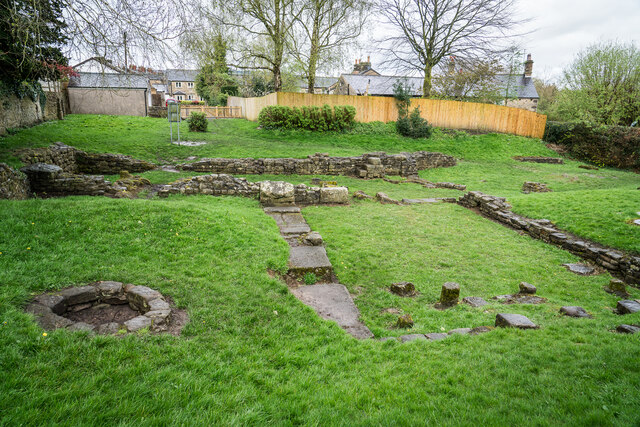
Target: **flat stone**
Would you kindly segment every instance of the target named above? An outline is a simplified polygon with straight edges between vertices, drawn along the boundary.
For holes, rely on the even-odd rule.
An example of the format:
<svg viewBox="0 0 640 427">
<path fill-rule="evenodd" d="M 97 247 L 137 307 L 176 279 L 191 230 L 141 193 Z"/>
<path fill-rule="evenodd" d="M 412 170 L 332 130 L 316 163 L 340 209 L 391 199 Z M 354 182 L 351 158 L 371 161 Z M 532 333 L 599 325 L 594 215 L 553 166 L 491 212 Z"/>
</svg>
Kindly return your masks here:
<svg viewBox="0 0 640 427">
<path fill-rule="evenodd" d="M 639 332 L 640 332 L 640 327 L 635 325 L 631 325 L 621 324 L 623 325 L 619 325 L 616 329 L 616 331 L 620 333 L 633 334 Z"/>
<path fill-rule="evenodd" d="M 540 328 L 525 316 L 518 314 L 502 313 L 498 313 L 496 319 L 495 326 L 500 327 L 510 327 L 522 329 L 537 329 Z"/>
<path fill-rule="evenodd" d="M 281 214 L 273 213 L 269 215 L 275 219 L 278 226 L 282 235 L 303 234 L 311 232 L 310 228 L 303 216 L 299 213 L 283 213 Z"/>
<path fill-rule="evenodd" d="M 382 192 L 378 192 L 375 197 L 380 203 L 385 204 L 400 204 L 401 202 L 390 198 L 387 194 Z"/>
<path fill-rule="evenodd" d="M 305 239 L 307 242 L 313 246 L 319 246 L 323 244 L 323 240 L 321 235 L 317 232 L 311 232 L 306 235 Z"/>
<path fill-rule="evenodd" d="M 577 306 L 564 306 L 560 308 L 560 313 L 562 313 L 567 316 L 571 317 L 582 318 L 591 318 L 591 315 L 588 314 L 584 308 Z"/>
<path fill-rule="evenodd" d="M 129 332 L 134 332 L 146 328 L 150 327 L 152 325 L 152 321 L 149 317 L 143 316 L 138 316 L 123 323 Z"/>
<path fill-rule="evenodd" d="M 471 306 L 472 307 L 481 307 L 487 305 L 488 303 L 487 301 L 480 297 L 466 297 L 462 299 L 462 302 Z"/>
<path fill-rule="evenodd" d="M 97 289 L 93 286 L 89 285 L 87 286 L 75 287 L 63 290 L 56 294 L 63 297 L 67 307 L 73 305 L 96 301 L 98 298 Z"/>
<path fill-rule="evenodd" d="M 468 334 L 473 330 L 470 328 L 459 328 L 451 330 L 448 333 L 448 335 L 458 334 L 462 335 L 466 335 Z"/>
<path fill-rule="evenodd" d="M 166 330 L 169 323 L 171 319 L 171 311 L 168 309 L 164 310 L 154 310 L 148 312 L 144 315 L 152 321 L 151 328 L 154 331 L 162 331 Z"/>
<path fill-rule="evenodd" d="M 344 204 L 348 203 L 349 199 L 348 189 L 345 187 L 321 187 L 320 190 L 320 203 L 331 204 Z"/>
<path fill-rule="evenodd" d="M 404 335 L 399 337 L 399 339 L 402 343 L 420 340 L 425 340 L 427 339 L 424 334 L 407 334 L 409 335 Z"/>
<path fill-rule="evenodd" d="M 374 336 L 369 329 L 359 321 L 360 313 L 353 301 L 348 291 L 344 285 L 334 283 L 332 284 L 320 284 L 305 286 L 301 286 L 290 291 L 303 303 L 314 309 L 319 316 L 324 319 L 334 321 L 343 329 L 348 333 L 358 339 L 372 338 Z"/>
<path fill-rule="evenodd" d="M 503 304 L 538 304 L 545 303 L 548 299 L 534 295 L 517 293 L 519 294 L 507 295 L 500 295 L 493 298 Z"/>
<path fill-rule="evenodd" d="M 535 294 L 537 290 L 537 288 L 533 285 L 526 282 L 520 282 L 519 286 L 519 290 L 521 294 Z"/>
<path fill-rule="evenodd" d="M 332 266 L 327 256 L 325 248 L 321 246 L 298 246 L 290 248 L 289 265 L 291 269 L 308 269 L 310 270 L 318 268 L 331 268 Z"/>
<path fill-rule="evenodd" d="M 154 300 L 159 298 L 163 298 L 161 294 L 157 291 L 145 286 L 134 286 L 127 290 L 127 297 L 128 301 L 133 308 L 142 312 L 146 312 L 150 310 L 149 303 Z"/>
<path fill-rule="evenodd" d="M 403 297 L 407 297 L 414 296 L 416 292 L 414 284 L 410 282 L 400 282 L 398 283 L 393 283 L 390 287 L 390 291 L 395 294 Z"/>
<path fill-rule="evenodd" d="M 625 283 L 619 279 L 612 279 L 609 284 L 609 285 L 604 287 L 604 290 L 609 293 L 614 294 L 620 297 L 625 298 L 629 296 L 629 293 L 627 292 Z"/>
<path fill-rule="evenodd" d="M 65 300 L 63 296 L 59 295 L 47 294 L 36 296 L 35 301 L 40 304 L 51 309 L 53 313 L 59 315 L 63 314 L 66 310 Z"/>
<path fill-rule="evenodd" d="M 35 163 L 24 167 L 19 170 L 28 175 L 33 173 L 38 174 L 56 174 L 62 172 L 62 168 L 59 166 L 51 164 L 39 163 Z"/>
<path fill-rule="evenodd" d="M 617 302 L 617 309 L 619 314 L 630 314 L 640 312 L 640 303 L 635 300 L 622 300 Z"/>
<path fill-rule="evenodd" d="M 170 305 L 164 299 L 160 298 L 155 298 L 157 299 L 151 300 L 148 304 L 150 313 L 151 311 L 164 310 L 170 310 Z"/>
<path fill-rule="evenodd" d="M 364 192 L 361 190 L 359 190 L 353 193 L 353 198 L 360 200 L 371 199 L 373 199 L 373 197 L 368 195 Z"/>
<path fill-rule="evenodd" d="M 115 322 L 110 322 L 112 323 L 107 323 L 99 325 L 96 329 L 95 332 L 99 334 L 115 334 L 119 332 L 120 326 L 119 324 Z"/>
<path fill-rule="evenodd" d="M 447 334 L 443 333 L 427 333 L 429 334 L 425 334 L 425 336 L 428 340 L 433 341 L 441 340 L 447 338 L 448 336 Z"/>
<path fill-rule="evenodd" d="M 97 328 L 93 325 L 88 324 L 83 322 L 76 322 L 71 325 L 67 328 L 68 330 L 77 331 L 83 331 L 92 332 Z"/>
<path fill-rule="evenodd" d="M 403 204 L 409 204 L 407 205 L 418 204 L 422 204 L 437 203 L 442 202 L 442 199 L 432 198 L 412 199 L 407 199 L 403 198 L 402 201 Z"/>
<path fill-rule="evenodd" d="M 568 264 L 563 264 L 563 266 L 573 273 L 580 275 L 592 275 L 596 273 L 596 272 L 595 268 L 585 264 L 575 263 L 566 263 Z"/>
<path fill-rule="evenodd" d="M 634 225 L 639 225 L 640 227 L 640 219 L 635 219 L 633 222 Z"/>
<path fill-rule="evenodd" d="M 123 292 L 123 283 L 119 282 L 109 281 L 100 281 L 95 284 L 98 291 L 99 297 L 107 297 L 107 298 L 120 296 Z"/>
<path fill-rule="evenodd" d="M 264 210 L 265 213 L 300 213 L 301 211 L 299 207 L 291 206 L 281 206 L 277 207 L 265 207 Z"/>
</svg>

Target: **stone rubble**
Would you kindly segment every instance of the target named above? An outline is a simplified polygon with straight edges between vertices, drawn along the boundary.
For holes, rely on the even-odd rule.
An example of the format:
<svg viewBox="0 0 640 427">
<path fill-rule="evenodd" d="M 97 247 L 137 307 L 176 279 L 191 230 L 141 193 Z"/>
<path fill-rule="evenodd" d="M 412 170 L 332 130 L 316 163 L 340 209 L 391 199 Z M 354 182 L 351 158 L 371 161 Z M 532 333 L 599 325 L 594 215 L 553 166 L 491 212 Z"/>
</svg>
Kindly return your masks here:
<svg viewBox="0 0 640 427">
<path fill-rule="evenodd" d="M 24 200 L 28 198 L 30 194 L 30 189 L 27 181 L 25 175 L 8 166 L 6 163 L 0 163 L 0 199 Z"/>
<path fill-rule="evenodd" d="M 528 194 L 534 192 L 549 192 L 553 191 L 551 189 L 547 187 L 547 185 L 543 183 L 527 181 L 523 183 L 522 190 L 523 193 Z"/>
</svg>

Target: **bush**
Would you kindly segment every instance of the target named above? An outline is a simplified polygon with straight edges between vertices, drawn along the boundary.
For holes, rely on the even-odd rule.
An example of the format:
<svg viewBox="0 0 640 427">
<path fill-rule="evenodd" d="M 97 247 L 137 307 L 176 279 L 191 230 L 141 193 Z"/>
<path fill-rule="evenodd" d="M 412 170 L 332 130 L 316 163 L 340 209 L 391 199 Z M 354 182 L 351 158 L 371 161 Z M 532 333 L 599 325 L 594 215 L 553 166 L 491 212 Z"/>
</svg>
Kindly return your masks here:
<svg viewBox="0 0 640 427">
<path fill-rule="evenodd" d="M 419 107 L 417 107 L 407 116 L 399 117 L 396 123 L 396 129 L 399 134 L 406 137 L 415 138 L 429 138 L 432 133 L 432 128 L 427 121 L 427 120 L 421 117 Z"/>
<path fill-rule="evenodd" d="M 189 117 L 187 121 L 188 121 L 189 131 L 192 132 L 207 132 L 208 122 L 205 113 L 196 112 L 192 112 Z"/>
<path fill-rule="evenodd" d="M 258 121 L 261 127 L 265 129 L 304 129 L 314 131 L 340 131 L 351 128 L 354 124 L 356 111 L 354 107 L 350 106 L 336 106 L 332 109 L 329 105 L 297 108 L 297 107 L 275 106 L 264 107 L 259 114 Z"/>
<path fill-rule="evenodd" d="M 572 123 L 548 121 L 543 138 L 546 142 L 557 144 L 566 147 L 571 154 L 578 158 L 598 164 L 620 168 L 640 168 L 640 129 L 620 126 L 606 126 L 583 123 Z"/>
</svg>

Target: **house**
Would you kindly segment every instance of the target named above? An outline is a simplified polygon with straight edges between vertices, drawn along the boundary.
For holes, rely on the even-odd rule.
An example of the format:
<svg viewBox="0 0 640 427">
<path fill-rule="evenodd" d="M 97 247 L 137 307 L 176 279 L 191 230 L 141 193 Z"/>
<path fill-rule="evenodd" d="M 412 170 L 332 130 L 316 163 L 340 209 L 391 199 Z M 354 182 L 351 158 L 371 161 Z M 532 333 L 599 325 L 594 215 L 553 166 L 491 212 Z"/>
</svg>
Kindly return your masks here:
<svg viewBox="0 0 640 427">
<path fill-rule="evenodd" d="M 151 91 L 148 77 L 144 75 L 91 72 L 79 72 L 78 75 L 70 78 L 67 88 L 70 112 L 74 114 L 91 114 L 124 115 L 146 116 L 151 100 Z"/>
<path fill-rule="evenodd" d="M 165 71 L 166 85 L 166 96 L 172 97 L 179 101 L 186 101 L 190 100 L 197 101 L 203 101 L 196 92 L 195 87 L 195 79 L 199 72 L 198 70 L 180 69 L 168 69 Z"/>
<path fill-rule="evenodd" d="M 340 95 L 375 96 L 393 96 L 394 92 L 393 87 L 397 81 L 404 81 L 410 89 L 412 96 L 418 97 L 422 95 L 423 77 L 383 76 L 371 68 L 371 63 L 369 59 L 365 62 L 356 60 L 352 73 L 341 75 L 336 83 L 328 89 L 329 93 Z M 529 53 L 522 74 L 499 74 L 495 75 L 497 90 L 501 93 L 505 93 L 506 106 L 524 109 L 536 112 L 539 96 L 534 86 L 532 76 L 533 62 Z"/>
<path fill-rule="evenodd" d="M 338 81 L 338 77 L 330 77 L 316 76 L 314 83 L 314 94 L 325 94 L 329 93 L 329 88 L 331 87 Z M 306 78 L 302 78 L 298 80 L 298 88 L 300 93 L 308 93 L 308 82 Z"/>
</svg>

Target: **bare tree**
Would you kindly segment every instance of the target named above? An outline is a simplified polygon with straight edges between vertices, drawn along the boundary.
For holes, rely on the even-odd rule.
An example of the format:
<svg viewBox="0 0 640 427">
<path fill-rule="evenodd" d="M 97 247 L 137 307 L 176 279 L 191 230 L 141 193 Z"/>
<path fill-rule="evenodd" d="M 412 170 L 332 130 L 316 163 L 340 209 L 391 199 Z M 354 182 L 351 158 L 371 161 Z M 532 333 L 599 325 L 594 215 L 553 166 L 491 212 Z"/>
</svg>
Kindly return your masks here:
<svg viewBox="0 0 640 427">
<path fill-rule="evenodd" d="M 231 57 L 228 63 L 237 69 L 266 70 L 272 74 L 274 90 L 279 91 L 282 87 L 282 74 L 288 52 L 288 48 L 291 44 L 289 40 L 293 33 L 292 28 L 301 11 L 300 2 L 293 0 L 233 0 L 216 2 L 214 1 L 202 7 L 201 14 L 206 16 L 209 24 L 223 29 L 230 41 L 229 50 Z"/>
<path fill-rule="evenodd" d="M 514 18 L 514 6 L 517 0 L 379 0 L 378 7 L 383 20 L 383 24 L 392 29 L 392 34 L 381 39 L 383 50 L 387 58 L 386 63 L 394 65 L 399 70 L 424 74 L 423 97 L 430 97 L 432 88 L 432 69 L 445 58 L 452 55 L 462 61 L 488 58 L 504 50 L 506 42 L 514 36 L 513 29 L 524 21 Z"/>
<path fill-rule="evenodd" d="M 344 49 L 354 42 L 360 35 L 365 24 L 371 5 L 368 0 L 305 0 L 301 12 L 296 20 L 296 24 L 293 28 L 294 34 L 291 38 L 292 46 L 291 53 L 303 70 L 308 83 L 308 93 L 314 93 L 315 79 L 317 70 L 333 64 L 342 62 Z"/>
</svg>

